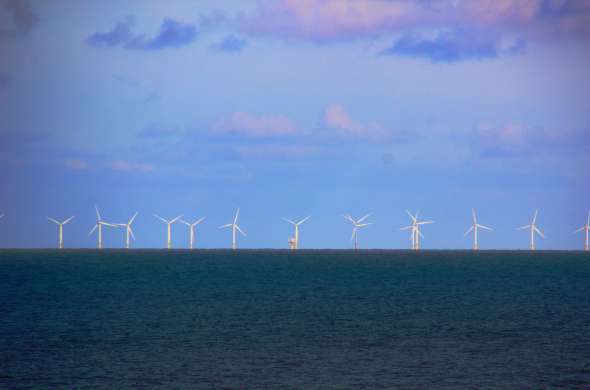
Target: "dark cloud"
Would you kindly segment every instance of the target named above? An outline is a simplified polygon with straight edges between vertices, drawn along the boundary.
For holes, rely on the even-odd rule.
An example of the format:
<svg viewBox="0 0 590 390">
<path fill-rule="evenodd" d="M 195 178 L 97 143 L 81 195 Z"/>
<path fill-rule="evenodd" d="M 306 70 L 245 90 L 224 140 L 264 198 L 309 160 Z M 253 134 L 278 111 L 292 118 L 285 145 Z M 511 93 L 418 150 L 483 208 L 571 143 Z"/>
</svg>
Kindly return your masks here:
<svg viewBox="0 0 590 390">
<path fill-rule="evenodd" d="M 211 50 L 231 53 L 239 53 L 246 47 L 247 41 L 239 38 L 232 34 L 225 37 L 222 41 L 212 45 Z"/>
<path fill-rule="evenodd" d="M 97 33 L 93 34 L 87 38 L 87 42 L 90 46 L 97 47 L 109 47 L 122 45 L 131 40 L 133 37 L 131 30 L 135 20 L 129 16 L 123 21 L 117 23 L 111 31 L 104 33 Z"/>
<path fill-rule="evenodd" d="M 87 42 L 90 46 L 97 47 L 110 47 L 121 46 L 127 49 L 136 50 L 158 50 L 166 48 L 185 46 L 192 42 L 197 36 L 197 32 L 196 27 L 192 24 L 179 22 L 172 19 L 165 19 L 162 23 L 159 34 L 152 38 L 148 38 L 144 34 L 134 35 L 132 29 L 134 22 L 133 18 L 127 17 L 124 21 L 118 22 L 111 31 L 104 33 L 97 33 L 93 34 L 87 38 Z"/>
<path fill-rule="evenodd" d="M 196 28 L 194 25 L 181 23 L 171 19 L 165 19 L 161 26 L 159 34 L 155 37 L 150 39 L 145 37 L 144 35 L 139 35 L 135 37 L 124 46 L 129 49 L 153 50 L 157 50 L 169 47 L 177 47 L 186 45 L 190 43 L 196 38 L 197 34 Z"/>
<path fill-rule="evenodd" d="M 11 16 L 14 24 L 8 28 L 0 28 L 0 36 L 8 36 L 27 35 L 39 22 L 39 18 L 33 10 L 28 0 L 0 0 L 0 7 L 6 10 Z"/>
<path fill-rule="evenodd" d="M 408 34 L 403 36 L 391 47 L 381 52 L 382 55 L 394 55 L 410 57 L 425 58 L 429 59 L 433 63 L 448 63 L 469 60 L 480 60 L 497 58 L 501 56 L 520 54 L 524 52 L 525 46 L 524 41 L 520 40 L 508 43 L 504 43 L 499 40 L 490 38 L 481 38 L 474 34 L 469 34 L 464 31 L 450 31 L 438 33 L 435 37 L 427 37 Z"/>
</svg>

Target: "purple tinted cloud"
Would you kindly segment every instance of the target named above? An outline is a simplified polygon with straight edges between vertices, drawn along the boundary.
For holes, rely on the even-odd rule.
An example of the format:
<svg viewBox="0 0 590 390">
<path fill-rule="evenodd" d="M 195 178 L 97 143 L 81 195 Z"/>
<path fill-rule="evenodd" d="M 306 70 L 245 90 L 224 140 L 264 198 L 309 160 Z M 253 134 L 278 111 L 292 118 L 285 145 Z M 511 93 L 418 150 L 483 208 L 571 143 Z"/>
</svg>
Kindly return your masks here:
<svg viewBox="0 0 590 390">
<path fill-rule="evenodd" d="M 237 53 L 242 51 L 247 44 L 246 40 L 240 39 L 232 34 L 225 37 L 222 41 L 211 46 L 212 50 L 225 52 L 232 53 Z"/>
<path fill-rule="evenodd" d="M 117 23 L 111 31 L 104 33 L 97 33 L 93 34 L 87 38 L 87 42 L 90 46 L 97 47 L 107 47 L 122 46 L 127 49 L 138 50 L 158 50 L 166 48 L 184 46 L 189 44 L 196 38 L 197 34 L 196 27 L 192 24 L 179 22 L 172 19 L 165 19 L 162 23 L 158 35 L 152 38 L 148 38 L 144 34 L 136 35 L 132 34 L 133 18 L 127 17 L 124 21 Z"/>
<path fill-rule="evenodd" d="M 383 51 L 381 55 L 395 55 L 411 57 L 419 57 L 428 58 L 432 63 L 448 62 L 446 63 L 468 60 L 479 60 L 497 58 L 501 56 L 520 54 L 524 52 L 525 48 L 525 43 L 521 39 L 507 44 L 498 39 L 484 38 L 478 38 L 475 34 L 470 34 L 464 31 L 455 31 L 453 32 L 442 32 L 433 37 L 425 37 L 409 34 L 403 36 L 391 47 Z"/>
</svg>

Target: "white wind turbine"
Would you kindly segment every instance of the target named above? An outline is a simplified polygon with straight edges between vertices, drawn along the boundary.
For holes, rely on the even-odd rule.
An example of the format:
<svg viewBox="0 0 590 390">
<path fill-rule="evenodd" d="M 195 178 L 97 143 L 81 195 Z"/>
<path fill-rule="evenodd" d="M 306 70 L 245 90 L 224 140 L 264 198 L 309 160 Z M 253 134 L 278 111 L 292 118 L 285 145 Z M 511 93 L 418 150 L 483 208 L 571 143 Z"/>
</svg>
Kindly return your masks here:
<svg viewBox="0 0 590 390">
<path fill-rule="evenodd" d="M 311 217 L 309 216 L 308 216 L 298 222 L 295 222 L 289 219 L 283 218 L 283 220 L 293 225 L 295 229 L 295 235 L 293 241 L 291 250 L 292 249 L 298 249 L 299 245 L 299 225 L 303 224 L 306 221 Z M 291 244 L 291 239 L 290 242 Z"/>
<path fill-rule="evenodd" d="M 102 226 L 117 227 L 118 227 L 118 225 L 110 223 L 103 221 L 96 205 L 95 204 L 95 208 L 97 217 L 97 222 L 89 233 L 89 237 L 97 228 L 98 230 L 98 249 L 102 249 Z"/>
<path fill-rule="evenodd" d="M 580 231 L 585 231 L 585 251 L 589 251 L 590 250 L 589 245 L 589 241 L 590 221 L 590 211 L 589 211 L 586 225 L 582 227 L 575 231 L 575 233 L 582 232 Z"/>
<path fill-rule="evenodd" d="M 59 248 L 63 250 L 63 225 L 64 225 L 71 221 L 74 217 L 75 216 L 72 216 L 62 222 L 60 222 L 52 218 L 48 217 L 47 216 L 48 220 L 58 225 L 59 227 Z"/>
<path fill-rule="evenodd" d="M 171 249 L 171 225 L 176 222 L 183 216 L 182 214 L 169 221 L 155 214 L 153 215 L 164 223 L 167 224 L 167 249 Z"/>
<path fill-rule="evenodd" d="M 238 225 L 237 224 L 238 217 L 239 215 L 240 209 L 238 208 L 235 215 L 233 222 L 233 223 L 226 224 L 219 227 L 220 229 L 222 228 L 226 228 L 231 227 L 232 229 L 232 249 L 236 249 L 237 248 L 236 241 L 236 230 L 240 232 L 242 235 L 246 236 L 246 233 L 242 231 Z"/>
<path fill-rule="evenodd" d="M 473 250 L 477 250 L 479 249 L 478 242 L 478 229 L 481 228 L 483 229 L 492 231 L 493 229 L 491 228 L 477 223 L 476 213 L 474 209 L 472 209 L 473 224 L 471 226 L 465 233 L 464 236 L 467 236 L 472 230 L 473 232 L 474 241 L 473 246 Z"/>
<path fill-rule="evenodd" d="M 126 248 L 129 249 L 130 247 L 130 238 L 134 238 L 132 239 L 135 240 L 135 237 L 131 226 L 134 220 L 138 214 L 136 211 L 135 213 L 128 222 L 129 223 L 123 224 L 117 224 L 117 226 L 125 227 L 126 233 Z"/>
<path fill-rule="evenodd" d="M 349 214 L 344 215 L 343 217 L 348 220 L 353 224 L 353 228 L 352 232 L 351 241 L 354 241 L 354 249 L 357 250 L 358 248 L 358 230 L 361 228 L 372 224 L 371 222 L 363 223 L 368 217 L 372 215 L 372 213 L 369 213 L 364 216 L 360 218 L 357 220 L 353 219 Z"/>
<path fill-rule="evenodd" d="M 409 216 L 411 218 L 412 224 L 408 226 L 402 228 L 399 230 L 406 230 L 411 229 L 411 244 L 412 242 L 411 248 L 414 250 L 420 250 L 420 237 L 424 237 L 420 231 L 420 226 L 422 225 L 431 224 L 435 221 L 418 221 L 419 212 L 416 212 L 415 216 L 411 214 L 407 209 L 406 212 Z"/>
<path fill-rule="evenodd" d="M 536 221 L 538 213 L 538 209 L 536 209 L 531 224 L 523 226 L 518 228 L 518 230 L 530 229 L 530 250 L 535 250 L 535 233 L 538 233 L 542 238 L 546 238 L 545 237 L 541 230 L 537 228 L 536 223 Z"/>
<path fill-rule="evenodd" d="M 189 248 L 193 250 L 195 234 L 194 230 L 195 226 L 199 224 L 206 219 L 205 218 L 204 216 L 196 221 L 192 223 L 192 224 L 181 219 L 180 222 L 186 225 L 189 229 L 190 235 L 189 244 Z"/>
</svg>

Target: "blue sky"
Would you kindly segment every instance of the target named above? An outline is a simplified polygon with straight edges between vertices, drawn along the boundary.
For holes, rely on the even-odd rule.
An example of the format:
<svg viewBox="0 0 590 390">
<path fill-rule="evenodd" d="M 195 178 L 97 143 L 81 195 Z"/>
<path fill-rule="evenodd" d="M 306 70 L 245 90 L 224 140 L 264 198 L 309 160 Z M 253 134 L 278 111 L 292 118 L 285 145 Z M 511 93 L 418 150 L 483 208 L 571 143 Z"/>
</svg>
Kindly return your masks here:
<svg viewBox="0 0 590 390">
<path fill-rule="evenodd" d="M 471 2 L 456 0 L 377 1 L 315 0 L 163 2 L 139 1 L 90 3 L 71 1 L 36 2 L 0 0 L 0 160 L 3 170 L 0 198 L 0 247 L 45 247 L 57 245 L 57 228 L 45 219 L 77 216 L 65 229 L 66 247 L 93 247 L 97 238 L 86 236 L 95 222 L 93 206 L 97 204 L 106 220 L 123 223 L 137 210 L 135 247 L 164 247 L 166 227 L 153 217 L 154 212 L 168 219 L 183 212 L 190 221 L 206 215 L 207 219 L 197 230 L 198 247 L 228 247 L 230 232 L 217 229 L 241 207 L 240 225 L 249 235 L 239 239 L 239 247 L 285 248 L 292 228 L 280 219 L 313 216 L 301 229 L 302 248 L 350 248 L 351 225 L 341 215 L 373 213 L 373 224 L 360 232 L 360 245 L 365 248 L 408 248 L 410 236 L 398 229 L 409 222 L 404 210 L 420 211 L 423 217 L 437 222 L 424 228 L 423 248 L 469 248 L 472 242 L 462 234 L 470 225 L 470 208 L 476 207 L 481 222 L 496 229 L 481 236 L 481 248 L 526 248 L 527 234 L 514 229 L 529 222 L 535 209 L 540 208 L 539 225 L 548 237 L 538 242 L 540 249 L 580 249 L 583 236 L 571 233 L 584 222 L 590 205 L 590 72 L 590 3 L 564 0 L 512 0 Z M 189 233 L 184 225 L 173 226 L 173 246 L 186 247 Z M 119 248 L 124 242 L 124 230 L 105 232 L 105 245 Z"/>
</svg>

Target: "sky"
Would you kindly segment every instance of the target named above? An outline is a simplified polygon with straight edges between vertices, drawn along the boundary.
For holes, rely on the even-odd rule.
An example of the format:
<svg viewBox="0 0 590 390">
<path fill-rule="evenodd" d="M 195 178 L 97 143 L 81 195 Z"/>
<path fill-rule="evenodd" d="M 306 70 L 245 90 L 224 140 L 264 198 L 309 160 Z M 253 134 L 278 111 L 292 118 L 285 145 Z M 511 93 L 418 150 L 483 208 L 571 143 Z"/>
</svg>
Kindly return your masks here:
<svg viewBox="0 0 590 390">
<path fill-rule="evenodd" d="M 409 248 L 409 233 L 399 229 L 409 223 L 406 209 L 436 223 L 423 227 L 423 249 L 468 249 L 471 238 L 462 236 L 471 224 L 471 208 L 476 208 L 479 222 L 495 229 L 480 235 L 481 249 L 525 249 L 529 235 L 515 228 L 530 223 L 535 209 L 539 209 L 538 225 L 547 238 L 538 240 L 539 249 L 581 249 L 584 235 L 572 233 L 586 223 L 590 199 L 590 2 L 573 0 L 405 0 L 147 1 L 103 2 L 0 0 L 0 214 L 0 247 L 56 247 L 59 229 L 46 219 L 76 217 L 64 229 L 65 247 L 95 247 L 97 238 L 87 234 L 96 222 L 95 204 L 107 222 L 125 223 L 136 211 L 134 247 L 165 247 L 165 226 L 153 214 L 170 219 L 182 213 L 188 221 L 207 217 L 196 229 L 196 246 L 219 249 L 231 245 L 231 232 L 218 227 L 231 221 L 238 206 L 241 210 L 239 224 L 248 236 L 238 238 L 239 248 L 286 248 L 293 228 L 281 218 L 299 219 L 312 215 L 300 230 L 300 248 L 351 248 L 351 223 L 341 216 L 348 213 L 357 218 L 372 211 L 371 223 L 359 232 L 360 248 Z M 187 247 L 189 234 L 186 225 L 172 225 L 173 247 Z M 124 246 L 124 228 L 104 231 L 105 247 Z"/>
</svg>

